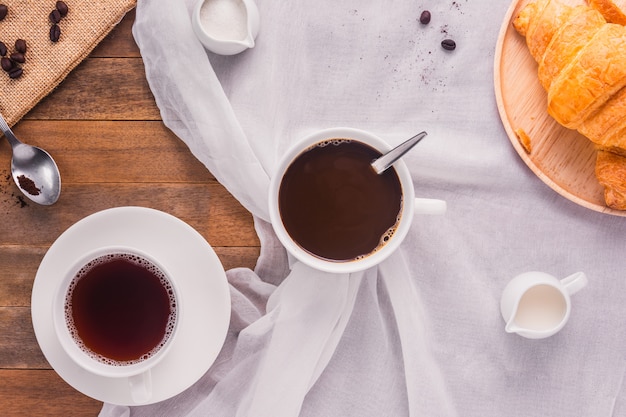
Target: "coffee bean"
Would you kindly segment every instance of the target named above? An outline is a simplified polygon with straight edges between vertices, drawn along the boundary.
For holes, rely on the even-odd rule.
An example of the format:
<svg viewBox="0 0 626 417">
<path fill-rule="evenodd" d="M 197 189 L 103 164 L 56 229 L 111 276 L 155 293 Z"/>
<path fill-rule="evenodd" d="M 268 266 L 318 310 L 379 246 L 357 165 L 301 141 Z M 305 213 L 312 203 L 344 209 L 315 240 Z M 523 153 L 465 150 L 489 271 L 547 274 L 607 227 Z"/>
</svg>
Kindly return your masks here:
<svg viewBox="0 0 626 417">
<path fill-rule="evenodd" d="M 69 9 L 68 8 L 67 4 L 63 1 L 57 1 L 56 4 L 56 8 L 59 12 L 62 17 L 65 17 L 67 14 Z"/>
<path fill-rule="evenodd" d="M 50 40 L 53 42 L 58 42 L 60 38 L 61 34 L 61 30 L 59 26 L 57 24 L 53 24 L 50 29 L 50 34 L 49 32 Z"/>
<path fill-rule="evenodd" d="M 19 67 L 17 67 L 15 68 L 9 72 L 9 77 L 13 79 L 15 79 L 21 77 L 23 73 L 23 69 Z"/>
<path fill-rule="evenodd" d="M 15 52 L 10 55 L 10 59 L 15 62 L 23 64 L 24 62 L 25 64 L 25 57 L 23 53 L 19 52 Z"/>
<path fill-rule="evenodd" d="M 23 54 L 25 54 L 27 49 L 26 41 L 22 39 L 17 39 L 15 42 L 15 50 Z"/>
<path fill-rule="evenodd" d="M 0 20 L 2 20 L 7 16 L 8 12 L 8 8 L 6 5 L 2 4 L 0 4 Z"/>
<path fill-rule="evenodd" d="M 9 72 L 15 67 L 14 62 L 10 60 L 10 59 L 6 57 L 2 57 L 1 59 L 0 57 L 0 65 L 4 71 Z"/>
<path fill-rule="evenodd" d="M 420 19 L 419 18 L 420 23 L 425 25 L 429 23 L 431 19 L 431 13 L 427 10 L 425 10 L 421 12 Z"/>
<path fill-rule="evenodd" d="M 61 19 L 61 15 L 59 11 L 56 9 L 54 9 L 49 15 L 49 19 L 51 23 L 55 24 L 59 23 Z"/>
<path fill-rule="evenodd" d="M 441 46 L 446 50 L 452 51 L 453 50 L 456 48 L 456 44 L 454 40 L 450 39 L 446 39 L 441 42 Z"/>
<path fill-rule="evenodd" d="M 8 50 L 6 46 L 3 42 L 0 41 L 0 56 L 6 56 Z"/>
</svg>

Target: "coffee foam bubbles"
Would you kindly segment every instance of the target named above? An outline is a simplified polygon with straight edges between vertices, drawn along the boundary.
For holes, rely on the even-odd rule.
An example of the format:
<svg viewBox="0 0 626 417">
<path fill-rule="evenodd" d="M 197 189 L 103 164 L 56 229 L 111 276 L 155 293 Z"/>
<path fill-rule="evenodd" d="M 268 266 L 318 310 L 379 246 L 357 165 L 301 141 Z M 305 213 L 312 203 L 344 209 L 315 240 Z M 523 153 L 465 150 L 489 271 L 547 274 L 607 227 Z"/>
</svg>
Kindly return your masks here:
<svg viewBox="0 0 626 417">
<path fill-rule="evenodd" d="M 138 255 L 129 253 L 112 253 L 97 257 L 86 264 L 76 273 L 70 284 L 66 294 L 64 309 L 65 321 L 71 336 L 80 349 L 93 359 L 104 364 L 114 366 L 127 366 L 143 362 L 153 356 L 162 348 L 163 348 L 173 333 L 176 321 L 177 315 L 176 301 L 173 287 L 162 270 L 148 260 Z M 113 261 L 118 259 L 123 259 L 146 269 L 158 277 L 162 286 L 166 289 L 170 303 L 170 313 L 165 334 L 160 343 L 149 352 L 145 354 L 140 358 L 129 361 L 117 361 L 92 351 L 81 339 L 75 326 L 72 314 L 72 296 L 77 283 L 92 269 L 97 266 Z"/>
<path fill-rule="evenodd" d="M 327 139 L 323 141 L 317 143 L 313 145 L 306 149 L 303 153 L 317 147 L 325 147 L 331 145 L 338 146 L 344 143 L 348 143 L 352 142 L 352 139 L 340 138 L 334 138 L 330 139 Z"/>
<path fill-rule="evenodd" d="M 380 241 L 376 248 L 375 248 L 370 252 L 366 254 L 355 257 L 352 261 L 358 261 L 366 258 L 372 255 L 382 249 L 391 239 L 396 232 L 398 227 L 401 220 L 401 214 L 403 210 L 404 203 L 404 199 L 402 197 L 400 203 L 400 208 L 398 216 L 395 224 L 391 227 L 381 236 Z"/>
</svg>

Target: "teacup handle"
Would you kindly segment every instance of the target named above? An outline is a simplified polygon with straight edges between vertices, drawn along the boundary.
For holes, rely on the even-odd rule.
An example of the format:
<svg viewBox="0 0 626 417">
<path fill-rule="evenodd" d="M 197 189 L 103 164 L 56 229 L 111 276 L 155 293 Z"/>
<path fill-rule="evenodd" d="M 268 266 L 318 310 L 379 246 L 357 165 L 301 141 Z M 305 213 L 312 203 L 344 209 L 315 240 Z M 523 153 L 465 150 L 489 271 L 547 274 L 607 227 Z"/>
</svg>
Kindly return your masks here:
<svg viewBox="0 0 626 417">
<path fill-rule="evenodd" d="M 152 383 L 151 372 L 148 368 L 148 370 L 142 373 L 135 375 L 129 377 L 128 380 L 133 401 L 136 404 L 143 404 L 147 402 L 151 399 L 152 395 Z"/>
<path fill-rule="evenodd" d="M 419 198 L 415 198 L 415 202 L 414 209 L 415 213 L 421 214 L 434 215 L 440 215 L 444 214 L 447 210 L 447 205 L 446 201 L 437 199 Z"/>
<path fill-rule="evenodd" d="M 560 280 L 560 281 L 566 290 L 569 295 L 573 295 L 574 294 L 586 286 L 588 282 L 586 275 L 582 272 L 577 272 L 567 277 Z"/>
</svg>

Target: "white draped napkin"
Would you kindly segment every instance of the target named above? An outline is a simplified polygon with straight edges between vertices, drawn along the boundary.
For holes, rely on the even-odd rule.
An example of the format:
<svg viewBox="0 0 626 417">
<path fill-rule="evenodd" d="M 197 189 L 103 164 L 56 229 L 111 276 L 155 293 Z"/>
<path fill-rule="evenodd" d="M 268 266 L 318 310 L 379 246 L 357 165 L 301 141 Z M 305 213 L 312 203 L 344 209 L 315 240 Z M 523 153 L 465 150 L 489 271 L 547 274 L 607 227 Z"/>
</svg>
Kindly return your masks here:
<svg viewBox="0 0 626 417">
<path fill-rule="evenodd" d="M 144 407 L 103 406 L 101 417 L 142 416 L 240 416 L 244 417 L 372 416 L 617 416 L 626 414 L 626 346 L 626 219 L 593 212 L 566 200 L 544 185 L 519 159 L 500 124 L 493 91 L 493 60 L 497 34 L 509 2 L 485 0 L 423 1 L 394 0 L 365 2 L 356 0 L 277 1 L 258 0 L 262 26 L 254 48 L 232 57 L 208 54 L 193 34 L 190 23 L 192 1 L 139 0 L 133 32 L 146 66 L 146 74 L 165 123 L 254 216 L 262 252 L 255 270 L 240 268 L 227 271 L 233 300 L 233 315 L 228 339 L 216 363 L 201 380 L 175 398 Z M 331 276 L 292 264 L 267 223 L 267 189 L 276 161 L 289 145 L 307 133 L 332 126 L 348 126 L 372 131 L 394 145 L 424 129 L 430 135 L 404 158 L 410 168 L 417 196 L 446 199 L 449 213 L 441 217 L 416 216 L 411 231 L 399 250 L 378 267 L 358 274 Z M 530 340 L 506 333 L 499 311 L 500 292 L 512 277 L 528 270 L 540 270 L 561 277 L 583 270 L 589 278 L 589 286 L 574 296 L 570 321 L 560 333 L 545 340 Z M 445 37 L 455 40 L 458 48 L 448 52 L 439 45 Z M 419 14 L 427 8 L 433 17 L 428 25 L 419 24 Z"/>
</svg>

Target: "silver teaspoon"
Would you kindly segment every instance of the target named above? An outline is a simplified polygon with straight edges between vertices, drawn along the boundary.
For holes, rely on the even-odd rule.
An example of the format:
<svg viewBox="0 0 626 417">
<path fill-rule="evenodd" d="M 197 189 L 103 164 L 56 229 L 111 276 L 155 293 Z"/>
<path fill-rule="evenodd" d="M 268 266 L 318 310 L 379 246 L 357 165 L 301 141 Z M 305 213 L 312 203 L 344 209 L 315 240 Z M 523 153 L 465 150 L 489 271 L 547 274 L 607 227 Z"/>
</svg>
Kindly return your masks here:
<svg viewBox="0 0 626 417">
<path fill-rule="evenodd" d="M 391 166 L 421 140 L 428 134 L 425 132 L 421 132 L 397 146 L 373 161 L 372 161 L 371 165 L 377 174 L 381 174 Z"/>
<path fill-rule="evenodd" d="M 0 114 L 0 128 L 11 145 L 13 154 L 11 162 L 11 171 L 13 179 L 20 190 L 25 196 L 34 202 L 43 205 L 50 205 L 56 202 L 59 198 L 61 187 L 61 180 L 58 168 L 54 160 L 47 152 L 40 148 L 25 144 L 18 139 L 13 133 L 4 119 Z"/>
</svg>

